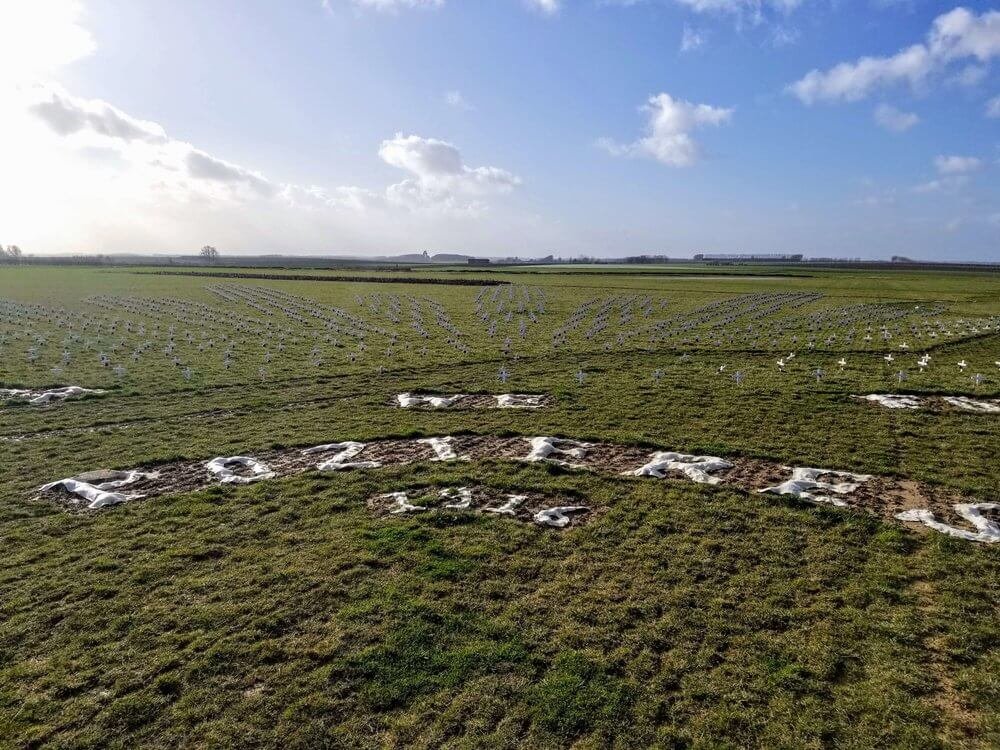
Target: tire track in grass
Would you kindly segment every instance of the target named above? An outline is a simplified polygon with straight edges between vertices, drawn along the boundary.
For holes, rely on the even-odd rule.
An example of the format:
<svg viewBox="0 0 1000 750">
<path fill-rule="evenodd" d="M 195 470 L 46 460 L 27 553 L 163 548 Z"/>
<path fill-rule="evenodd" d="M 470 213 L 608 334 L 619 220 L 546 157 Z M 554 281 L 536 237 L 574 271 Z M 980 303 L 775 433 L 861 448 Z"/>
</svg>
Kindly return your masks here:
<svg viewBox="0 0 1000 750">
<path fill-rule="evenodd" d="M 927 659 L 928 670 L 934 681 L 936 688 L 926 699 L 935 709 L 947 718 L 947 725 L 958 729 L 966 741 L 979 735 L 979 717 L 963 704 L 943 642 L 944 637 L 937 622 L 938 607 L 935 602 L 939 595 L 931 581 L 922 576 L 913 580 L 908 588 L 917 603 L 917 609 L 921 613 L 924 628 L 921 640 Z M 926 570 L 926 565 L 921 565 L 913 569 Z"/>
</svg>

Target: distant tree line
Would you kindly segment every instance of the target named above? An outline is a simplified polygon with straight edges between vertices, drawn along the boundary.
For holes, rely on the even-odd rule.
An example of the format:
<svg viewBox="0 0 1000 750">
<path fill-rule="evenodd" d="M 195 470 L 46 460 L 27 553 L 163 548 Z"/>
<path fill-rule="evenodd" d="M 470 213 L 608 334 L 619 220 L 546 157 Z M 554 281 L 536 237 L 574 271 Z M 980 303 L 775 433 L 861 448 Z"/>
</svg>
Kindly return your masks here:
<svg viewBox="0 0 1000 750">
<path fill-rule="evenodd" d="M 9 245 L 5 247 L 0 244 L 0 262 L 11 263 L 17 263 L 21 261 L 22 257 L 22 252 L 19 246 L 15 245 Z"/>
</svg>

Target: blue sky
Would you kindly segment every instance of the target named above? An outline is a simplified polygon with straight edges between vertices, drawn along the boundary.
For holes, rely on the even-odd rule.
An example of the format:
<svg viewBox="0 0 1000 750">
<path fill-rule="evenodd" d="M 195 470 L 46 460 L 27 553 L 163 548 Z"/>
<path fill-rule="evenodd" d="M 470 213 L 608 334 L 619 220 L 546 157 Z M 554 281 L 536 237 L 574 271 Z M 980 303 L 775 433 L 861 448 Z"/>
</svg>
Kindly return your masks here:
<svg viewBox="0 0 1000 750">
<path fill-rule="evenodd" d="M 6 29 L 0 61 L 0 100 L 7 110 L 0 152 L 6 178 L 0 194 L 0 242 L 20 244 L 27 252 L 178 252 L 213 243 L 224 252 L 384 254 L 415 250 L 532 255 L 793 251 L 814 255 L 1000 260 L 1000 192 L 997 185 L 1000 113 L 1000 11 L 985 3 L 953 4 L 898 0 L 322 0 L 257 1 L 0 0 L 0 28 Z"/>
</svg>

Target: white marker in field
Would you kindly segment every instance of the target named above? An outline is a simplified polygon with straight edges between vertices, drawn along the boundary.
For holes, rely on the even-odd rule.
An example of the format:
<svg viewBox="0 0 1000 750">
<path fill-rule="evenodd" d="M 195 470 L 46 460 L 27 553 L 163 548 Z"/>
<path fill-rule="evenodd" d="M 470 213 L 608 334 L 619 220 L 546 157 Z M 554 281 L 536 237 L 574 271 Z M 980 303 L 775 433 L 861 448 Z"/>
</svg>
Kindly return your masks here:
<svg viewBox="0 0 1000 750">
<path fill-rule="evenodd" d="M 1000 542 L 1000 525 L 984 516 L 983 511 L 1000 511 L 1000 503 L 979 503 L 977 504 L 954 504 L 954 511 L 975 528 L 975 532 L 960 529 L 937 520 L 932 511 L 925 509 L 916 509 L 904 511 L 896 514 L 895 519 L 907 522 L 919 522 L 938 532 L 968 541 L 988 543 L 995 543 Z"/>
<path fill-rule="evenodd" d="M 825 503 L 840 507 L 846 507 L 847 503 L 839 497 L 851 494 L 863 483 L 872 479 L 870 475 L 856 474 L 848 472 L 805 467 L 784 467 L 792 472 L 791 479 L 774 486 L 758 490 L 758 492 L 792 496 L 815 503 Z M 849 480 L 850 481 L 830 482 L 820 480 L 824 476 Z"/>
</svg>

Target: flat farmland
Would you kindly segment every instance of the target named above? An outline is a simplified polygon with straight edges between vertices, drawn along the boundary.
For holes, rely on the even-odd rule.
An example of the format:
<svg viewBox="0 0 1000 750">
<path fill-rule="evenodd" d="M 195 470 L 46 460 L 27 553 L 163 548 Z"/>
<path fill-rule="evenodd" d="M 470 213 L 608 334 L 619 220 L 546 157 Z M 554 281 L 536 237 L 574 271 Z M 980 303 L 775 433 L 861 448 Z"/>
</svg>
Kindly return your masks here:
<svg viewBox="0 0 1000 750">
<path fill-rule="evenodd" d="M 1000 274 L 771 268 L 710 274 L 630 268 L 357 271 L 25 267 L 0 268 L 0 736 L 12 747 L 782 747 L 987 747 L 1000 745 L 1000 489 Z"/>
</svg>

